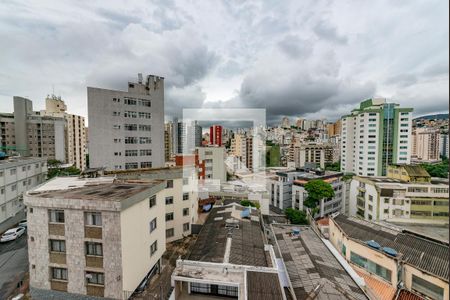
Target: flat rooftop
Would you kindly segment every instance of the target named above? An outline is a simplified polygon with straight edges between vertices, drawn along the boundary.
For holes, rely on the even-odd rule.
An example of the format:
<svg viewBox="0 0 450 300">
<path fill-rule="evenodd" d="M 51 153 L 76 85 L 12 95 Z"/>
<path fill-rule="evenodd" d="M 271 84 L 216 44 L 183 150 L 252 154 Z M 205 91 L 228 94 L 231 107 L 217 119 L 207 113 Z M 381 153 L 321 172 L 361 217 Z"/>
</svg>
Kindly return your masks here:
<svg viewBox="0 0 450 300">
<path fill-rule="evenodd" d="M 82 179 L 75 177 L 58 177 L 28 192 L 28 195 L 44 198 L 72 199 L 89 200 L 121 201 L 129 198 L 148 189 L 156 186 L 163 182 L 162 180 L 118 180 L 111 177 L 109 178 L 104 178 Z"/>
<path fill-rule="evenodd" d="M 256 209 L 252 209 L 249 217 L 242 217 L 241 214 L 247 208 L 235 203 L 219 207 L 214 207 L 210 213 L 197 238 L 196 242 L 193 246 L 187 260 L 220 263 L 227 262 L 231 264 L 253 266 L 270 267 L 270 254 L 264 248 L 264 237 L 259 218 L 259 214 Z M 235 228 L 227 228 L 227 223 L 231 223 L 235 224 Z"/>
<path fill-rule="evenodd" d="M 277 256 L 283 259 L 294 293 L 297 299 L 306 299 L 309 297 L 320 300 L 337 299 L 368 299 L 365 294 L 334 256 L 316 233 L 308 226 L 299 226 L 274 224 L 272 227 L 275 237 L 278 251 Z M 300 234 L 295 236 L 291 235 L 295 227 L 300 228 Z"/>
<path fill-rule="evenodd" d="M 449 243 L 403 230 L 399 231 L 397 228 L 393 229 L 389 229 L 375 223 L 346 216 L 340 214 L 333 218 L 335 222 L 348 237 L 363 243 L 370 240 L 374 240 L 383 247 L 388 247 L 392 248 L 398 252 L 400 258 L 408 264 L 413 266 L 425 272 L 433 275 L 447 282 L 449 281 L 449 270 L 448 266 L 449 262 Z"/>
</svg>

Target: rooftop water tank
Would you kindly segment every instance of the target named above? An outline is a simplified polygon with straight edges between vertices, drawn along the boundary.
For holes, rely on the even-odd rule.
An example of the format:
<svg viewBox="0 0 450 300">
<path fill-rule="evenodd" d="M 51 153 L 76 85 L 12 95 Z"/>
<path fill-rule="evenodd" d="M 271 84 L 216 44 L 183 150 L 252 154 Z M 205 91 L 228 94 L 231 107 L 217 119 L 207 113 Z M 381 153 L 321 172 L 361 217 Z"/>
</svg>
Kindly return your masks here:
<svg viewBox="0 0 450 300">
<path fill-rule="evenodd" d="M 373 240 L 369 240 L 371 241 L 367 241 L 366 244 L 370 247 L 376 249 L 380 249 L 381 247 L 382 246 Z"/>
</svg>

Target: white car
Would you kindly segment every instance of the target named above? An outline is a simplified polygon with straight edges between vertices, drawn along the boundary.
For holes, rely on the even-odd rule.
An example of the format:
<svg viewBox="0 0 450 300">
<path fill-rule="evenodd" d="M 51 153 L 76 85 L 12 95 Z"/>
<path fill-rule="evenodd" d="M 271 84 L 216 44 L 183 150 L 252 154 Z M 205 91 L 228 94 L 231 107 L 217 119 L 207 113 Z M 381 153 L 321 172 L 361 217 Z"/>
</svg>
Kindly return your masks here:
<svg viewBox="0 0 450 300">
<path fill-rule="evenodd" d="M 16 227 L 18 228 L 13 228 L 8 230 L 1 236 L 0 241 L 1 242 L 5 242 L 15 240 L 21 236 L 25 233 L 25 228 L 23 227 Z"/>
<path fill-rule="evenodd" d="M 18 225 L 19 227 L 23 227 L 27 228 L 27 219 L 24 219 L 20 221 Z"/>
</svg>

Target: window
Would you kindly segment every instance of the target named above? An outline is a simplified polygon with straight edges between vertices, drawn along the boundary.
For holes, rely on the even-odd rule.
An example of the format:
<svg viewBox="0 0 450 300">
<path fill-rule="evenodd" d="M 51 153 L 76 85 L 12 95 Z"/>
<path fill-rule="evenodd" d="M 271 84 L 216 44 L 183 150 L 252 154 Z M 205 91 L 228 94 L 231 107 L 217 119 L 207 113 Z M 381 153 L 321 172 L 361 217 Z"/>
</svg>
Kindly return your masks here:
<svg viewBox="0 0 450 300">
<path fill-rule="evenodd" d="M 136 169 L 138 168 L 138 164 L 137 162 L 133 162 L 131 163 L 125 163 L 125 169 Z"/>
<path fill-rule="evenodd" d="M 152 150 L 150 149 L 143 149 L 141 150 L 140 151 L 140 156 L 151 156 L 152 154 Z"/>
<path fill-rule="evenodd" d="M 51 267 L 51 278 L 54 279 L 59 280 L 63 280 L 67 281 L 68 277 L 67 276 L 67 269 L 63 268 L 61 268 Z"/>
<path fill-rule="evenodd" d="M 49 210 L 49 222 L 52 223 L 64 223 L 64 211 L 62 210 Z"/>
<path fill-rule="evenodd" d="M 97 256 L 103 256 L 103 252 L 102 245 L 101 243 L 91 242 L 86 242 L 85 245 L 86 255 Z"/>
<path fill-rule="evenodd" d="M 140 165 L 141 168 L 152 168 L 152 162 L 141 162 Z"/>
<path fill-rule="evenodd" d="M 149 137 L 140 137 L 139 139 L 139 143 L 142 144 L 150 144 L 151 142 L 151 138 Z"/>
<path fill-rule="evenodd" d="M 350 258 L 351 262 L 361 267 L 370 273 L 374 274 L 388 281 L 391 281 L 391 270 L 385 268 L 351 251 L 350 254 Z"/>
<path fill-rule="evenodd" d="M 174 236 L 174 228 L 169 228 L 171 229 L 167 229 L 166 232 L 166 238 L 169 238 Z"/>
<path fill-rule="evenodd" d="M 142 131 L 151 131 L 151 125 L 139 125 L 139 130 Z"/>
<path fill-rule="evenodd" d="M 183 178 L 183 185 L 188 185 L 189 183 L 189 178 Z"/>
<path fill-rule="evenodd" d="M 428 192 L 428 188 L 426 187 L 408 187 L 408 192 L 419 193 L 426 193 Z"/>
<path fill-rule="evenodd" d="M 86 212 L 85 215 L 85 225 L 90 226 L 102 226 L 102 217 L 101 212 Z"/>
<path fill-rule="evenodd" d="M 137 144 L 138 142 L 138 138 L 136 137 L 125 137 L 125 144 Z"/>
<path fill-rule="evenodd" d="M 447 188 L 431 188 L 431 192 L 434 193 L 448 193 L 449 191 L 449 189 Z"/>
<path fill-rule="evenodd" d="M 125 97 L 124 99 L 124 103 L 127 105 L 136 105 L 137 103 L 136 99 L 130 98 Z"/>
<path fill-rule="evenodd" d="M 138 156 L 138 150 L 125 150 L 125 156 Z"/>
<path fill-rule="evenodd" d="M 165 198 L 165 203 L 166 205 L 170 205 L 173 204 L 173 196 L 169 196 Z"/>
<path fill-rule="evenodd" d="M 189 200 L 189 193 L 183 193 L 183 200 Z"/>
<path fill-rule="evenodd" d="M 149 198 L 149 207 L 151 208 L 156 205 L 156 195 L 152 196 Z"/>
<path fill-rule="evenodd" d="M 189 208 L 183 208 L 183 216 L 189 216 Z"/>
<path fill-rule="evenodd" d="M 151 101 L 149 100 L 140 99 L 139 101 L 139 105 L 142 106 L 147 107 L 151 107 Z"/>
<path fill-rule="evenodd" d="M 151 119 L 151 113 L 141 112 L 139 112 L 139 118 L 150 119 Z"/>
<path fill-rule="evenodd" d="M 444 289 L 429 282 L 421 278 L 416 276 L 413 273 L 412 278 L 412 289 L 416 291 L 433 299 L 443 299 L 444 297 Z"/>
<path fill-rule="evenodd" d="M 129 131 L 137 131 L 137 124 L 124 124 L 124 130 Z"/>
<path fill-rule="evenodd" d="M 120 129 L 121 128 L 120 125 L 113 125 L 113 129 Z"/>
<path fill-rule="evenodd" d="M 66 251 L 65 245 L 65 241 L 63 240 L 51 240 L 49 241 L 50 247 L 50 251 L 53 252 L 58 252 L 65 253 Z"/>
<path fill-rule="evenodd" d="M 87 280 L 87 283 L 90 284 L 104 285 L 104 275 L 103 273 L 91 272 L 86 272 L 86 276 L 85 276 Z"/>
<path fill-rule="evenodd" d="M 155 254 L 157 250 L 157 241 L 155 241 L 152 245 L 151 243 L 150 250 L 150 254 L 151 256 Z"/>
<path fill-rule="evenodd" d="M 137 118 L 137 112 L 133 111 L 125 111 L 124 113 L 124 117 L 131 118 Z"/>
<path fill-rule="evenodd" d="M 167 180 L 166 184 L 166 188 L 173 188 L 173 180 Z"/>
<path fill-rule="evenodd" d="M 10 175 L 15 175 L 17 171 L 16 171 L 15 167 L 14 169 L 10 169 Z"/>
<path fill-rule="evenodd" d="M 188 223 L 184 223 L 183 226 L 183 231 L 189 231 L 190 227 L 190 224 Z"/>
<path fill-rule="evenodd" d="M 174 213 L 166 213 L 165 218 L 166 222 L 174 220 Z"/>
<path fill-rule="evenodd" d="M 22 166 L 22 171 L 25 172 L 26 170 L 26 166 Z"/>
<path fill-rule="evenodd" d="M 157 227 L 157 218 L 155 218 L 150 222 L 149 226 L 150 224 L 150 233 L 154 231 Z"/>
</svg>

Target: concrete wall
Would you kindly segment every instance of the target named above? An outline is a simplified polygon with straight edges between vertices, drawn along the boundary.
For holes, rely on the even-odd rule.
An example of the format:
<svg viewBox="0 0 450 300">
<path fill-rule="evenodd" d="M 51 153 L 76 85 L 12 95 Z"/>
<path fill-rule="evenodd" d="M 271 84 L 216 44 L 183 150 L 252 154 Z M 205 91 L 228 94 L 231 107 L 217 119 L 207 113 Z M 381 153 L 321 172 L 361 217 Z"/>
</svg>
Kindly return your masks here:
<svg viewBox="0 0 450 300">
<path fill-rule="evenodd" d="M 147 91 L 144 86 L 143 90 L 138 88 L 139 84 L 135 83 L 134 88 L 130 88 L 129 92 L 109 90 L 97 88 L 88 87 L 89 144 L 90 167 L 105 167 L 109 170 L 120 169 L 125 169 L 125 163 L 137 162 L 139 167 L 141 162 L 151 162 L 153 167 L 164 167 L 164 88 L 162 82 L 158 87 L 152 88 Z M 129 97 L 140 99 L 151 100 L 151 107 L 124 104 L 124 97 Z M 151 137 L 151 144 L 125 144 L 125 137 Z M 145 149 L 152 149 L 152 156 L 141 156 L 125 157 L 125 150 L 142 150 Z M 126 131 L 124 124 L 151 125 L 151 131 Z M 151 113 L 151 119 L 137 117 L 135 118 L 125 117 L 126 111 Z M 119 100 L 113 101 L 114 98 Z"/>
<path fill-rule="evenodd" d="M 150 208 L 148 199 L 141 201 L 121 212 L 120 217 L 120 223 L 122 254 L 123 275 L 122 277 L 123 291 L 134 291 L 153 266 L 158 263 L 166 249 L 165 228 L 165 202 L 164 193 L 160 192 L 156 196 L 157 205 Z M 150 256 L 150 245 L 157 240 L 157 252 Z M 157 228 L 152 232 L 150 232 L 150 222 L 156 217 L 157 219 Z"/>
</svg>

